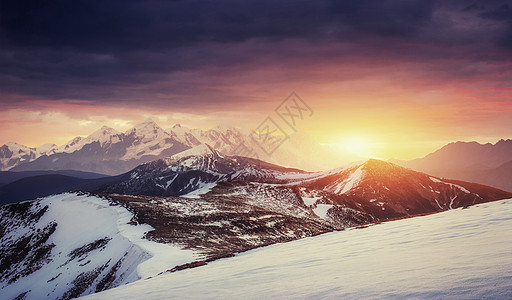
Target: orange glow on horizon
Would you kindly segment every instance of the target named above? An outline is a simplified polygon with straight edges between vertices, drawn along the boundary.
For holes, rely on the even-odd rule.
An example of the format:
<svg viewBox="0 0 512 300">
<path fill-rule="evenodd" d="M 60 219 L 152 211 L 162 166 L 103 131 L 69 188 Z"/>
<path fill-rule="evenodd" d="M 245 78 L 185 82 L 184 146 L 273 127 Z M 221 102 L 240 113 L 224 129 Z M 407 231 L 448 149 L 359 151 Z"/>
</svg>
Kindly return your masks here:
<svg viewBox="0 0 512 300">
<path fill-rule="evenodd" d="M 310 136 L 320 144 L 331 145 L 345 162 L 367 158 L 396 159 L 411 159 L 422 157 L 451 142 L 460 141 L 495 142 L 502 138 L 512 138 L 512 120 L 509 116 L 512 109 L 512 102 L 499 100 L 499 96 L 488 96 L 496 91 L 506 99 L 511 94 L 507 89 L 495 90 L 488 88 L 485 83 L 474 83 L 474 88 L 468 89 L 461 83 L 450 86 L 430 85 L 412 76 L 404 82 L 377 74 L 372 76 L 330 81 L 308 81 L 303 77 L 297 82 L 279 82 L 274 85 L 270 82 L 264 94 L 259 90 L 262 78 L 256 78 L 253 83 L 233 87 L 234 94 L 240 95 L 240 101 L 211 110 L 193 107 L 186 110 L 177 110 L 173 107 L 143 107 L 116 105 L 103 105 L 71 100 L 67 103 L 48 102 L 35 100 L 22 107 L 5 111 L 0 116 L 0 146 L 10 141 L 33 147 L 46 143 L 61 145 L 77 136 L 87 136 L 105 124 L 122 132 L 149 117 L 156 121 L 164 130 L 178 123 L 191 128 L 207 129 L 222 124 L 248 129 L 257 127 L 267 116 L 276 117 L 274 110 L 288 94 L 300 85 L 298 93 L 314 112 L 313 116 L 300 122 L 296 131 Z M 400 68 L 401 79 L 405 78 L 407 72 Z M 289 135 L 295 132 L 283 125 Z M 485 94 L 482 101 L 476 95 L 480 93 Z M 329 74 L 337 68 L 327 68 Z M 248 74 L 247 82 L 252 82 L 252 77 Z M 237 84 L 236 78 L 227 77 Z M 254 90 L 255 96 L 246 92 Z"/>
</svg>

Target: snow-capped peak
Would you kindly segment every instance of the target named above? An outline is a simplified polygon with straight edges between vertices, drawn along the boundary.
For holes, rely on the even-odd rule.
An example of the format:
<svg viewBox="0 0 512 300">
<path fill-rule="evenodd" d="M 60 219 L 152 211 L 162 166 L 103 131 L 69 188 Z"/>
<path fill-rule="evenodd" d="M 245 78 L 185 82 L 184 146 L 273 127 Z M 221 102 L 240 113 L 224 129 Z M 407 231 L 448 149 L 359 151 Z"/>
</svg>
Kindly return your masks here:
<svg viewBox="0 0 512 300">
<path fill-rule="evenodd" d="M 125 160 L 136 159 L 145 155 L 152 155 L 156 156 L 160 155 L 165 148 L 173 145 L 174 144 L 170 134 L 165 131 L 160 127 L 151 119 L 146 119 L 145 121 L 136 125 L 132 128 L 126 131 L 125 135 L 126 135 L 128 139 L 133 141 L 131 146 L 127 148 L 125 155 L 121 159 Z"/>
<path fill-rule="evenodd" d="M 37 147 L 36 150 L 36 152 L 39 156 L 44 155 L 48 155 L 52 154 L 56 151 L 58 147 L 54 144 L 49 143 Z"/>
<path fill-rule="evenodd" d="M 114 129 L 107 126 L 102 126 L 100 129 L 94 132 L 86 138 L 80 142 L 82 146 L 89 143 L 94 142 L 99 142 L 102 146 L 106 143 L 116 143 L 120 141 L 119 137 L 116 136 L 120 134 L 121 133 Z"/>
<path fill-rule="evenodd" d="M 175 160 L 177 160 L 183 158 L 194 156 L 206 156 L 211 155 L 215 157 L 220 157 L 219 153 L 212 148 L 212 147 L 205 143 L 202 143 L 202 144 L 176 154 L 170 157 L 170 159 Z"/>
<path fill-rule="evenodd" d="M 80 149 L 83 145 L 82 140 L 83 142 L 84 138 L 79 136 L 74 138 L 65 144 L 59 147 L 57 151 L 55 152 L 71 153 L 75 151 Z"/>
<path fill-rule="evenodd" d="M 376 176 L 381 177 L 391 176 L 398 171 L 405 169 L 390 163 L 375 159 L 370 159 L 363 162 L 357 162 L 323 172 L 313 173 L 316 176 L 310 176 L 310 180 L 315 180 L 319 178 L 330 178 L 330 183 L 326 185 L 324 189 L 335 194 L 344 194 L 351 193 L 356 188 L 365 180 L 370 176 Z"/>
<path fill-rule="evenodd" d="M 132 128 L 126 131 L 126 135 L 130 136 L 130 135 L 144 138 L 143 143 L 144 143 L 150 140 L 157 139 L 165 138 L 168 134 L 151 119 L 148 119 L 143 122 L 136 125 Z"/>
<path fill-rule="evenodd" d="M 94 132 L 86 138 L 96 140 L 106 136 L 110 136 L 118 134 L 120 134 L 121 133 L 112 128 L 107 126 L 102 126 L 100 129 Z"/>
<path fill-rule="evenodd" d="M 187 127 L 177 123 L 167 130 L 167 132 L 171 133 L 175 133 L 178 136 L 185 135 L 183 134 L 190 133 L 191 130 Z"/>
<path fill-rule="evenodd" d="M 325 190 L 332 192 L 336 194 L 344 194 L 348 192 L 357 186 L 361 180 L 365 172 L 364 171 L 367 162 L 357 165 L 353 165 L 338 169 L 334 173 L 332 169 L 331 172 L 326 172 L 328 176 L 336 176 L 332 183 L 327 186 Z"/>
<path fill-rule="evenodd" d="M 141 123 L 138 124 L 133 127 L 137 129 L 144 128 L 160 128 L 158 124 L 150 118 L 147 119 Z"/>
<path fill-rule="evenodd" d="M 166 130 L 173 138 L 179 141 L 183 144 L 192 147 L 199 145 L 202 142 L 197 138 L 201 136 L 202 131 L 199 129 L 194 129 L 192 130 L 187 127 L 180 124 L 175 124 L 174 126 Z"/>
<path fill-rule="evenodd" d="M 4 147 L 6 146 L 9 151 L 12 152 L 12 157 L 15 158 L 20 158 L 24 156 L 32 156 L 36 155 L 36 150 L 35 148 L 31 148 L 23 145 L 18 144 L 14 142 L 8 142 Z"/>
<path fill-rule="evenodd" d="M 231 130 L 232 131 L 236 130 L 235 128 L 227 125 L 218 125 L 213 128 L 213 129 L 219 132 L 224 133 L 225 133 Z"/>
<path fill-rule="evenodd" d="M 15 142 L 9 142 L 6 144 L 9 148 L 9 149 L 13 150 L 24 149 L 31 149 L 31 148 L 17 143 Z"/>
</svg>

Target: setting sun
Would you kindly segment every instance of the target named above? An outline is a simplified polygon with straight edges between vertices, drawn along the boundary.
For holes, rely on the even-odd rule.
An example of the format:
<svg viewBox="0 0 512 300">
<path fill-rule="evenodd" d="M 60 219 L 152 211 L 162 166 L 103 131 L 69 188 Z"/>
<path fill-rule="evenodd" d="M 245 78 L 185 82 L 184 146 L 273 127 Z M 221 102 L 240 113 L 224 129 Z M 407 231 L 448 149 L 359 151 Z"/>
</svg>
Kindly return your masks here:
<svg viewBox="0 0 512 300">
<path fill-rule="evenodd" d="M 374 144 L 370 138 L 364 135 L 350 135 L 348 136 L 342 137 L 336 146 L 345 154 L 359 158 L 367 158 L 371 157 L 374 153 L 375 149 L 374 148 Z"/>
</svg>

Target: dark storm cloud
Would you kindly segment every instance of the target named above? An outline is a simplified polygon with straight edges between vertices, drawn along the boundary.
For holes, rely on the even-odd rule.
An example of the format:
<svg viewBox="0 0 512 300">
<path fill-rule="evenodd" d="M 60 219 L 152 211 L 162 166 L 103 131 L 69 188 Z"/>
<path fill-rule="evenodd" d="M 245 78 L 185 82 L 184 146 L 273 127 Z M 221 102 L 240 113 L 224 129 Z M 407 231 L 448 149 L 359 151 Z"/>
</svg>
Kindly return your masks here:
<svg viewBox="0 0 512 300">
<path fill-rule="evenodd" d="M 500 45 L 505 47 L 512 48 L 512 4 L 505 3 L 495 7 L 481 13 L 479 15 L 483 18 L 497 21 L 501 22 L 505 25 L 502 30 L 500 38 L 498 41 Z"/>
<path fill-rule="evenodd" d="M 351 43 L 365 45 L 372 49 L 368 55 L 412 55 L 404 47 L 413 44 L 426 46 L 415 54 L 419 60 L 440 53 L 439 49 L 460 37 L 450 34 L 449 25 L 433 20 L 434 13 L 444 7 L 441 3 L 427 0 L 405 1 L 360 0 L 346 1 L 228 1 L 136 1 L 132 0 L 114 1 L 20 1 L 2 1 L 0 9 L 0 88 L 3 92 L 1 102 L 14 104 L 19 98 L 8 95 L 25 95 L 53 100 L 64 99 L 79 99 L 93 101 L 137 101 L 163 94 L 170 95 L 181 88 L 170 83 L 167 87 L 158 84 L 159 90 L 154 90 L 154 83 L 180 71 L 197 70 L 212 66 L 227 68 L 262 61 L 279 62 L 303 55 L 307 61 L 340 54 L 328 51 L 335 43 Z M 510 47 L 510 9 L 506 3 L 496 2 L 486 6 L 475 1 L 473 10 L 456 2 L 447 8 L 457 13 L 462 12 L 502 24 L 496 42 Z M 323 53 L 293 51 L 290 40 L 307 41 Z M 200 94 L 201 90 L 211 93 L 211 86 L 196 86 L 194 93 Z M 479 39 L 470 32 L 462 32 L 466 39 Z M 342 52 L 349 60 L 351 54 Z M 440 39 L 434 38 L 439 30 Z"/>
<path fill-rule="evenodd" d="M 3 38 L 20 46 L 46 46 L 54 48 L 72 47 L 87 51 L 102 51 L 169 48 L 202 41 L 235 42 L 257 37 L 274 38 L 300 37 L 334 32 L 345 27 L 358 31 L 378 34 L 407 35 L 414 33 L 415 29 L 429 20 L 433 5 L 432 1 L 425 0 L 389 2 L 372 0 L 344 1 L 217 1 L 62 1 L 20 1 L 5 3 L 0 13 Z"/>
</svg>

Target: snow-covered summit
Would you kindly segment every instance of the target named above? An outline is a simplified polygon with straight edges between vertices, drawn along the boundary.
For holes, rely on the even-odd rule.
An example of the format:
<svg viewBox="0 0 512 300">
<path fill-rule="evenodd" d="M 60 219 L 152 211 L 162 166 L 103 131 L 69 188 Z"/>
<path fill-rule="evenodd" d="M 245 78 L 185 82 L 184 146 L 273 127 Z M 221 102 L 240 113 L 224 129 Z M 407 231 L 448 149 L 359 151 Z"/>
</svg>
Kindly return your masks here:
<svg viewBox="0 0 512 300">
<path fill-rule="evenodd" d="M 10 142 L 0 147 L 0 170 L 7 170 L 21 163 L 26 163 L 35 160 L 39 156 L 46 153 L 40 153 L 38 149 L 29 147 L 12 142 Z"/>
<path fill-rule="evenodd" d="M 81 150 L 84 146 L 92 143 L 97 142 L 102 146 L 106 144 L 113 144 L 117 143 L 121 141 L 121 133 L 110 127 L 106 126 L 102 126 L 101 128 L 95 131 L 91 134 L 85 138 L 81 137 L 77 137 L 73 139 L 65 144 L 52 150 L 52 154 L 59 153 L 72 153 Z"/>
<path fill-rule="evenodd" d="M 110 127 L 106 126 L 102 126 L 102 127 L 87 137 L 93 139 L 98 139 L 104 136 L 109 136 L 119 134 L 121 133 Z"/>
<path fill-rule="evenodd" d="M 202 143 L 202 144 L 181 152 L 173 155 L 168 158 L 167 161 L 174 161 L 178 160 L 182 158 L 203 156 L 210 156 L 213 158 L 217 158 L 221 157 L 221 155 L 209 145 L 205 143 Z"/>
<path fill-rule="evenodd" d="M 185 145 L 189 146 L 190 147 L 196 146 L 201 144 L 201 141 L 199 141 L 198 137 L 200 137 L 200 133 L 203 132 L 199 129 L 191 129 L 187 127 L 180 124 L 175 124 L 174 126 L 166 130 L 172 137 Z"/>
<path fill-rule="evenodd" d="M 37 147 L 36 148 L 36 152 L 37 152 L 39 156 L 44 155 L 48 155 L 52 154 L 57 150 L 58 146 L 54 144 L 48 143 L 46 144 L 41 145 Z"/>
<path fill-rule="evenodd" d="M 125 155 L 120 159 L 125 160 L 138 159 L 144 156 L 159 156 L 166 150 L 173 147 L 177 142 L 174 138 L 151 119 L 148 119 L 143 122 L 126 131 L 125 134 L 127 138 L 131 143 L 126 150 Z"/>
<path fill-rule="evenodd" d="M 141 138 L 141 142 L 146 143 L 150 142 L 153 140 L 158 140 L 165 139 L 168 135 L 160 126 L 151 119 L 147 118 L 144 122 L 137 124 L 132 128 L 126 131 L 125 134 L 128 136 L 135 136 Z"/>
<path fill-rule="evenodd" d="M 94 132 L 85 139 L 80 142 L 83 144 L 94 142 L 99 142 L 102 146 L 106 143 L 110 143 L 114 144 L 120 142 L 121 140 L 120 136 L 119 136 L 121 133 L 110 127 L 106 126 L 102 126 L 100 129 Z"/>
<path fill-rule="evenodd" d="M 71 153 L 76 151 L 80 149 L 83 145 L 82 140 L 85 138 L 78 136 L 69 141 L 65 144 L 61 146 L 60 145 L 56 151 L 56 153 Z"/>
<path fill-rule="evenodd" d="M 19 144 L 15 142 L 7 142 L 9 143 L 5 144 L 9 150 L 10 151 L 18 155 L 29 154 L 35 150 L 36 149 L 32 148 Z"/>
</svg>

